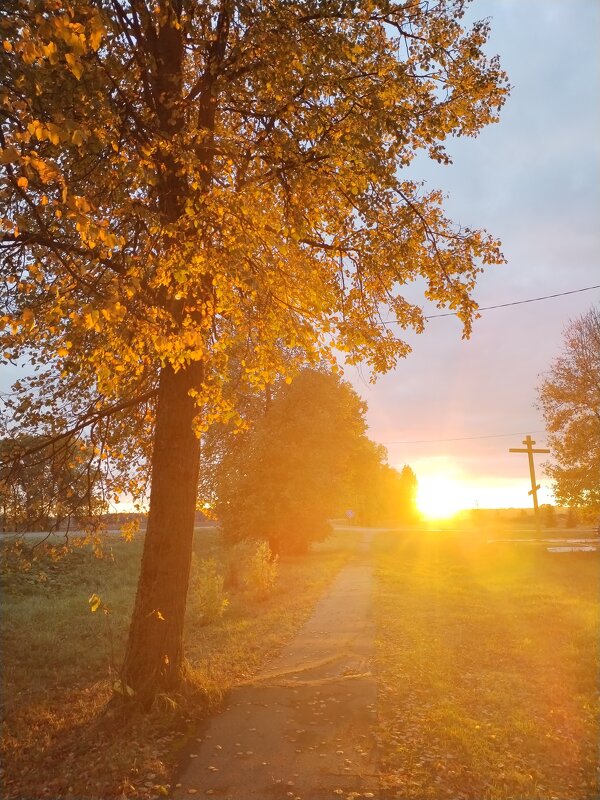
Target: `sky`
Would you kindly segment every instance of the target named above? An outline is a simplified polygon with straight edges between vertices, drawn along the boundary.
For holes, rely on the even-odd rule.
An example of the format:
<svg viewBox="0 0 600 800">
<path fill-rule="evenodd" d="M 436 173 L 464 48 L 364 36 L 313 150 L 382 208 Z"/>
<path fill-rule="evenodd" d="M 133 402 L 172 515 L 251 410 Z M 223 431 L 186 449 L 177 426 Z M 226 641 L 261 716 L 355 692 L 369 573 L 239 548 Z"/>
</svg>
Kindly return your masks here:
<svg viewBox="0 0 600 800">
<path fill-rule="evenodd" d="M 474 0 L 469 19 L 491 18 L 491 34 L 486 52 L 499 55 L 513 87 L 498 124 L 485 128 L 477 139 L 456 140 L 448 145 L 454 165 L 445 167 L 419 159 L 411 172 L 448 195 L 445 206 L 449 216 L 462 225 L 486 229 L 501 239 L 507 264 L 485 269 L 474 295 L 481 307 L 522 300 L 600 284 L 600 32 L 600 2 L 596 0 Z M 461 341 L 461 325 L 454 316 L 430 320 L 424 334 L 407 337 L 414 350 L 396 369 L 370 386 L 367 373 L 346 368 L 345 374 L 368 405 L 369 436 L 387 447 L 392 466 L 410 465 L 418 476 L 422 500 L 436 496 L 443 507 L 527 507 L 531 502 L 527 455 L 507 453 L 509 447 L 522 447 L 523 434 L 531 433 L 538 447 L 545 447 L 544 419 L 536 405 L 538 381 L 562 348 L 563 332 L 568 322 L 600 301 L 600 289 L 539 302 L 483 312 L 469 341 Z M 548 457 L 537 455 L 537 476 L 541 485 L 539 502 L 553 502 L 550 483 L 540 467 Z M 407 297 L 418 301 L 433 313 L 440 312 L 412 291 Z"/>
</svg>

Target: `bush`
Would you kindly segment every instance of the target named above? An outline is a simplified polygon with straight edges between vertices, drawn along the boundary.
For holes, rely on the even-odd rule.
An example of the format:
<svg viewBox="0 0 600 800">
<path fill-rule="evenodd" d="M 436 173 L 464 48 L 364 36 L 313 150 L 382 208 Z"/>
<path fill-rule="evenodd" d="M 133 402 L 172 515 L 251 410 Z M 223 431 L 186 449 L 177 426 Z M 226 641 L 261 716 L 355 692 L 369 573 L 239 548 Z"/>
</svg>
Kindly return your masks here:
<svg viewBox="0 0 600 800">
<path fill-rule="evenodd" d="M 256 543 L 243 571 L 243 583 L 255 599 L 264 599 L 272 593 L 278 577 L 278 557 L 272 554 L 268 542 L 263 540 Z"/>
<path fill-rule="evenodd" d="M 264 599 L 273 591 L 278 577 L 278 557 L 273 555 L 267 541 L 261 540 L 243 540 L 228 548 L 226 563 L 226 577 L 225 582 L 228 588 L 236 590 L 245 588 L 256 600 Z"/>
<path fill-rule="evenodd" d="M 221 618 L 230 602 L 224 591 L 224 575 L 219 572 L 217 562 L 213 557 L 201 561 L 192 582 L 192 590 L 200 607 L 202 624 L 208 624 Z"/>
</svg>

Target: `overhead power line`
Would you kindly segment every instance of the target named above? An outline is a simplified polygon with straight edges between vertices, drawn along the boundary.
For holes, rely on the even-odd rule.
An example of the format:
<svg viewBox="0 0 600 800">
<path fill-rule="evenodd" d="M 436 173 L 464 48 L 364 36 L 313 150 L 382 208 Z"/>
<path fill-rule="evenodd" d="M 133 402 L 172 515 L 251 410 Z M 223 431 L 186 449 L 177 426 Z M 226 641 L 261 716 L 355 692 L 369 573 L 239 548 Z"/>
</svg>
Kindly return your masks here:
<svg viewBox="0 0 600 800">
<path fill-rule="evenodd" d="M 503 438 L 524 435 L 531 433 L 536 434 L 546 432 L 543 430 L 536 430 L 538 431 L 518 432 L 499 434 L 474 436 L 439 439 L 411 440 L 399 441 L 394 441 L 382 442 L 382 444 L 387 445 L 437 443 L 486 439 Z"/>
<path fill-rule="evenodd" d="M 584 292 L 596 289 L 600 289 L 600 285 L 596 285 L 538 297 L 515 301 L 478 308 L 477 312 L 526 304 Z M 446 312 L 438 314 L 428 315 L 423 318 L 427 320 L 442 317 L 457 316 L 457 312 Z M 383 324 L 398 324 L 396 320 L 388 320 Z"/>
</svg>

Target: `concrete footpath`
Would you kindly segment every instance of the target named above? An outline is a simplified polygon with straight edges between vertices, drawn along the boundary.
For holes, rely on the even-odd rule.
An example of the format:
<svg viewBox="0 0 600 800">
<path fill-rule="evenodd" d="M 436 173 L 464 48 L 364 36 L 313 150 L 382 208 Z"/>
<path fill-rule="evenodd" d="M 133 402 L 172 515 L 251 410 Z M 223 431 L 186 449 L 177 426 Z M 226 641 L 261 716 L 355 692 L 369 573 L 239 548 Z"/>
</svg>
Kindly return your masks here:
<svg viewBox="0 0 600 800">
<path fill-rule="evenodd" d="M 338 796 L 377 797 L 372 733 L 376 712 L 376 683 L 371 671 L 374 639 L 372 612 L 372 567 L 370 557 L 370 534 L 365 534 L 362 551 L 338 575 L 317 605 L 312 616 L 282 654 L 251 682 L 232 691 L 223 710 L 210 719 L 177 782 L 172 794 L 173 798 L 187 798 L 191 795 L 206 795 L 229 800 L 267 800 L 271 798 L 295 798 L 299 800 L 317 800 Z"/>
</svg>

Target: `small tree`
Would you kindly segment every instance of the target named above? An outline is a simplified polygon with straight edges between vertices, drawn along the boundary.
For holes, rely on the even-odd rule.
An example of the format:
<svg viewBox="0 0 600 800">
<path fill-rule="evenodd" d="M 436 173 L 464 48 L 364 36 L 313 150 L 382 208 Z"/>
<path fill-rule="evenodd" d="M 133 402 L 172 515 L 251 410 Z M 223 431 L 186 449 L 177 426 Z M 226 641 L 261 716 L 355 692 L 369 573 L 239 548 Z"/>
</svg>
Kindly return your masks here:
<svg viewBox="0 0 600 800">
<path fill-rule="evenodd" d="M 250 431 L 238 436 L 234 447 L 224 458 L 217 471 L 217 513 L 222 523 L 225 536 L 230 542 L 248 538 L 267 539 L 273 552 L 306 552 L 311 543 L 325 538 L 330 529 L 327 520 L 347 499 L 349 465 L 357 444 L 366 431 L 365 405 L 349 385 L 330 373 L 305 370 L 290 384 L 282 384 L 268 411 Z"/>
<path fill-rule="evenodd" d="M 600 514 L 600 309 L 592 308 L 588 313 L 570 322 L 564 334 L 564 350 L 554 361 L 539 387 L 539 401 L 545 418 L 548 431 L 548 442 L 554 461 L 545 468 L 554 481 L 554 494 L 559 505 L 581 509 L 589 515 Z"/>
</svg>

